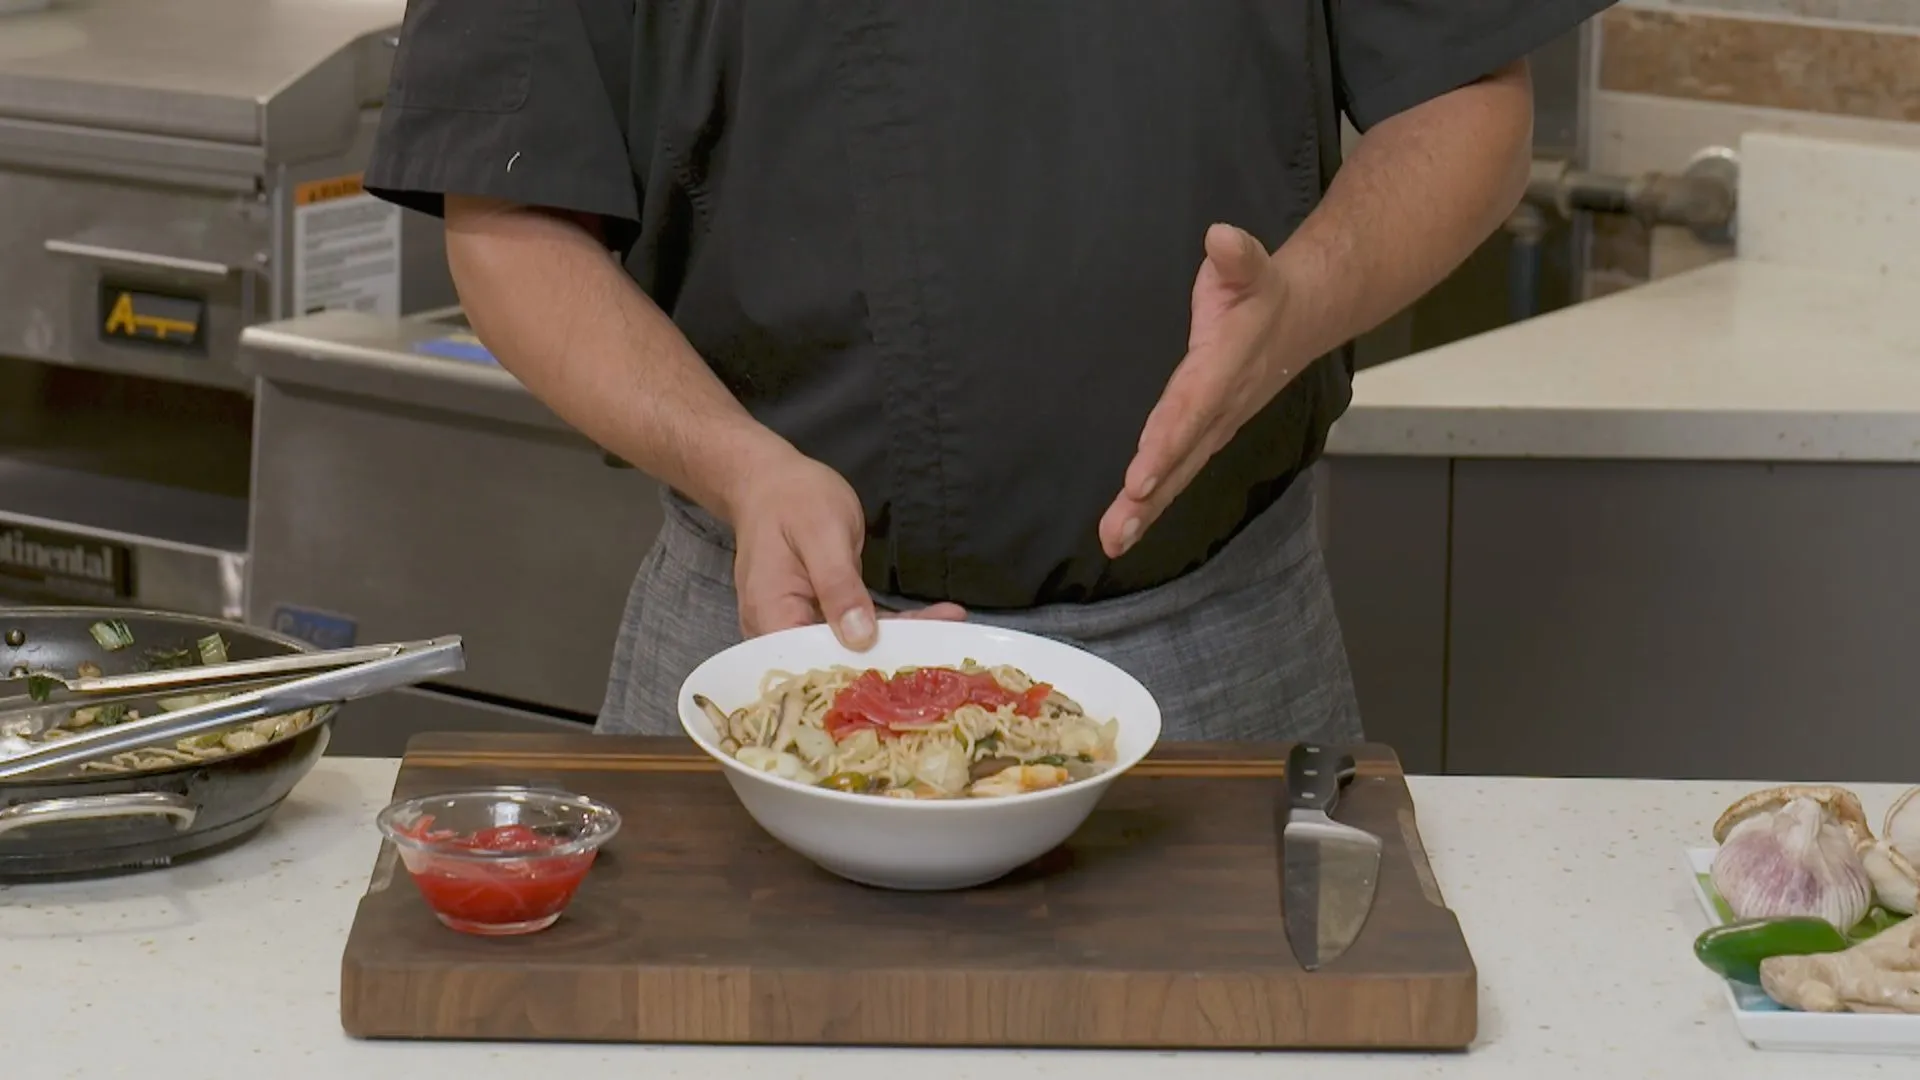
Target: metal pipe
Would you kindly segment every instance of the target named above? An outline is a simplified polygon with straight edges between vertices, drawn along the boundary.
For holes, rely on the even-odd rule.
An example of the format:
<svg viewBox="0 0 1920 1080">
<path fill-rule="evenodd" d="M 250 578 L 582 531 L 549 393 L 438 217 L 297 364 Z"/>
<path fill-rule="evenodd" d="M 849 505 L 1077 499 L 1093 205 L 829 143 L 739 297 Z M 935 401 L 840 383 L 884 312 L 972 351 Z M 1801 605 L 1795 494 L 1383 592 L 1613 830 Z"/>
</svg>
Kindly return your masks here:
<svg viewBox="0 0 1920 1080">
<path fill-rule="evenodd" d="M 1651 172 L 1629 178 L 1580 170 L 1567 161 L 1550 159 L 1533 161 L 1524 203 L 1569 218 L 1579 212 L 1627 215 L 1647 226 L 1675 226 L 1687 228 L 1706 242 L 1725 243 L 1732 239 L 1737 213 L 1737 162 L 1729 151 L 1714 148 L 1701 154 L 1679 175 Z"/>
<path fill-rule="evenodd" d="M 1504 225 L 1510 237 L 1508 273 L 1508 322 L 1521 322 L 1538 314 L 1542 239 L 1547 229 L 1547 217 L 1537 206 L 1523 202 Z"/>
</svg>

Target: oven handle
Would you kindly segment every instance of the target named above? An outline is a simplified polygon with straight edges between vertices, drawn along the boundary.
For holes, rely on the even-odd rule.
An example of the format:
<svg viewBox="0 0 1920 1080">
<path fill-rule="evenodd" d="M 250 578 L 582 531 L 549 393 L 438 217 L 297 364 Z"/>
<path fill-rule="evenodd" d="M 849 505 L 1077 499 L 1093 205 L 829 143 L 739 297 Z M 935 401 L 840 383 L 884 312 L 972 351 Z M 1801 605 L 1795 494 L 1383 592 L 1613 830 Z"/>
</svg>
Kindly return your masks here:
<svg viewBox="0 0 1920 1080">
<path fill-rule="evenodd" d="M 44 799 L 0 809 L 0 836 L 14 830 L 42 824 L 77 820 L 142 816 L 164 816 L 173 818 L 176 830 L 184 831 L 191 827 L 201 809 L 197 804 L 180 795 L 163 792 L 131 792 L 106 795 Z"/>
<path fill-rule="evenodd" d="M 42 246 L 48 254 L 155 270 L 165 271 L 223 280 L 238 272 L 235 268 L 218 262 L 117 248 L 60 239 L 47 239 Z"/>
</svg>

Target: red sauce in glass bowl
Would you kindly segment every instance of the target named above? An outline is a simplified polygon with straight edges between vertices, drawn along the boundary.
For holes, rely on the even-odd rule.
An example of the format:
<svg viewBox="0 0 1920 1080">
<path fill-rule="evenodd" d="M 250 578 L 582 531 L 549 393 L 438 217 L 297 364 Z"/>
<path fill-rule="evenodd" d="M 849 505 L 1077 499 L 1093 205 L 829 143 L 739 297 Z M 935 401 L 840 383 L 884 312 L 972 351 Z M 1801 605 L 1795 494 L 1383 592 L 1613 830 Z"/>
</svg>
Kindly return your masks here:
<svg viewBox="0 0 1920 1080">
<path fill-rule="evenodd" d="M 394 830 L 419 842 L 420 846 L 402 846 L 400 855 L 423 898 L 443 923 L 462 932 L 493 936 L 529 933 L 551 926 L 568 905 L 596 859 L 597 850 L 551 854 L 557 848 L 569 846 L 566 840 L 546 836 L 524 825 L 497 826 L 466 834 L 434 828 L 434 817 L 425 814 L 414 823 Z"/>
</svg>

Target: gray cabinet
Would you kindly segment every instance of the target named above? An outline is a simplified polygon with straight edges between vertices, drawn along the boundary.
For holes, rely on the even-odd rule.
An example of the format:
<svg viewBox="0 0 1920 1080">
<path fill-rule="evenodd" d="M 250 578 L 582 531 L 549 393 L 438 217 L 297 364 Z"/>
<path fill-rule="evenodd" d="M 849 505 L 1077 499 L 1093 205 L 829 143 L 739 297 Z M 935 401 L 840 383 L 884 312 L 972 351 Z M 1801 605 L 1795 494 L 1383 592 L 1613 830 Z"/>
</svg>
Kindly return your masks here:
<svg viewBox="0 0 1920 1080">
<path fill-rule="evenodd" d="M 1442 772 L 1445 731 L 1447 596 L 1450 464 L 1446 459 L 1382 458 L 1331 458 L 1320 510 L 1325 526 L 1326 559 L 1368 738 L 1394 746 L 1407 771 Z"/>
<path fill-rule="evenodd" d="M 1405 741 L 1421 764 L 1438 739 L 1445 771 L 1459 773 L 1920 781 L 1920 666 L 1911 655 L 1920 631 L 1920 468 L 1898 465 L 1342 458 L 1331 467 L 1331 572 L 1370 732 L 1391 742 Z M 1445 526 L 1434 527 L 1436 492 L 1444 492 Z M 1432 615 L 1437 562 L 1444 615 Z"/>
</svg>

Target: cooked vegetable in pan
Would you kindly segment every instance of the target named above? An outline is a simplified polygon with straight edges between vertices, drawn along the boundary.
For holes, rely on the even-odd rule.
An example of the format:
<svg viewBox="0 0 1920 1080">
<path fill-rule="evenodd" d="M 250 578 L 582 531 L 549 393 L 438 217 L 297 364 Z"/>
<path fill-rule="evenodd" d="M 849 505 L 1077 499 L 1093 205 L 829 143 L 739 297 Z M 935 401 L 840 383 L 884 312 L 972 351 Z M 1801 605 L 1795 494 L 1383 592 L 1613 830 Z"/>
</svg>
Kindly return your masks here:
<svg viewBox="0 0 1920 1080">
<path fill-rule="evenodd" d="M 307 728 L 314 719 L 312 710 L 265 718 L 225 730 L 184 738 L 169 746 L 155 746 L 126 751 L 79 765 L 80 771 L 114 773 L 138 771 L 211 760 L 256 748 Z M 24 751 L 104 725 L 114 725 L 141 718 L 141 711 L 124 703 L 77 707 L 57 723 L 39 730 L 0 730 L 0 755 Z M 199 638 L 190 649 L 149 648 L 136 668 L 143 672 L 228 663 L 227 643 L 218 633 Z M 88 678 L 104 674 L 98 663 L 82 660 L 71 673 L 29 672 L 23 673 L 31 699 L 44 702 L 61 683 L 54 675 Z M 104 620 L 89 627 L 90 636 L 108 653 L 135 647 L 134 636 L 124 621 Z M 160 711 L 173 712 L 219 700 L 231 692 L 218 690 L 159 699 L 156 703 Z"/>
</svg>

